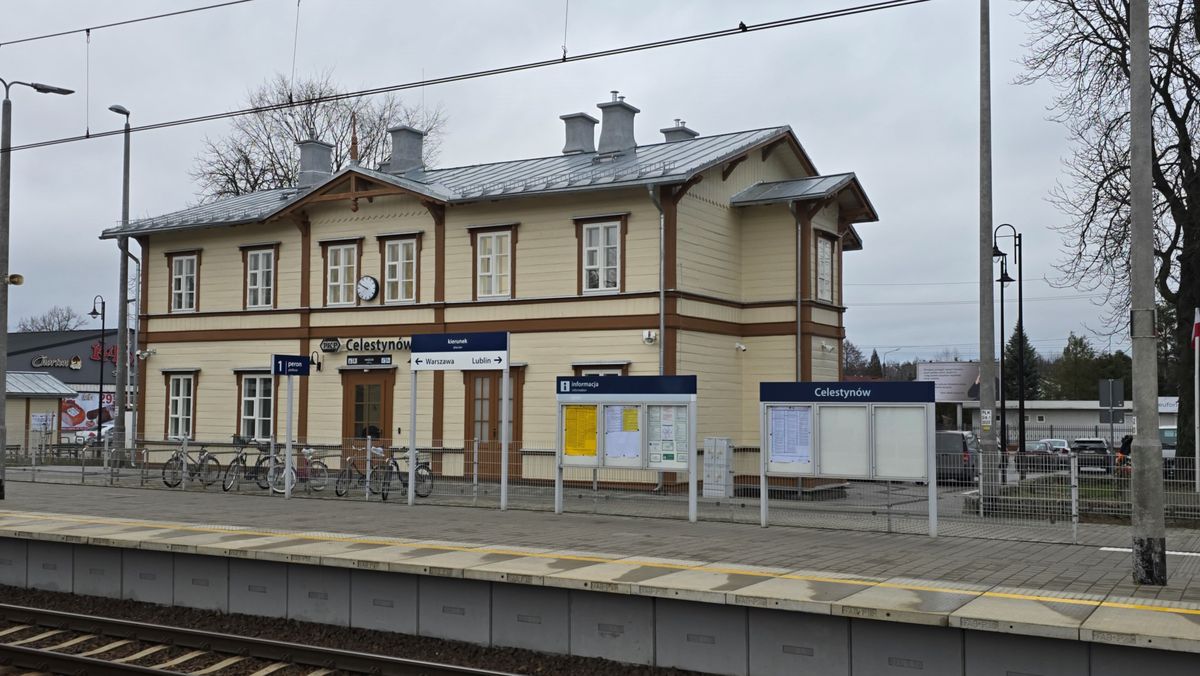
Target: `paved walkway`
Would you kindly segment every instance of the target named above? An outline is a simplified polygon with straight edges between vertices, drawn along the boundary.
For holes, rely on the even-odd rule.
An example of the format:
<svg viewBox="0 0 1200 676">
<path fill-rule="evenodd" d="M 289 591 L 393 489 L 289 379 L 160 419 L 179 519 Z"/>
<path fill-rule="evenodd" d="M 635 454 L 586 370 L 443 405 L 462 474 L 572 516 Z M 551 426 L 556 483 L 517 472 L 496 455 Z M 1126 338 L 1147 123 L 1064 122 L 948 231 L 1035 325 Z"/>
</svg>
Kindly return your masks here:
<svg viewBox="0 0 1200 676">
<path fill-rule="evenodd" d="M 587 515 L 420 505 L 414 508 L 346 500 L 286 500 L 276 497 L 206 493 L 176 493 L 135 489 L 8 482 L 8 496 L 0 509 L 130 518 L 147 518 L 205 524 L 372 535 L 489 545 L 581 550 L 628 556 L 699 560 L 732 564 L 800 568 L 879 578 L 902 577 L 991 586 L 1014 587 L 1045 591 L 1200 602 L 1200 556 L 1171 555 L 1168 559 L 1170 582 L 1166 587 L 1141 587 L 1130 582 L 1130 553 L 1089 546 L 861 532 L 787 527 L 762 528 L 740 524 Z"/>
</svg>

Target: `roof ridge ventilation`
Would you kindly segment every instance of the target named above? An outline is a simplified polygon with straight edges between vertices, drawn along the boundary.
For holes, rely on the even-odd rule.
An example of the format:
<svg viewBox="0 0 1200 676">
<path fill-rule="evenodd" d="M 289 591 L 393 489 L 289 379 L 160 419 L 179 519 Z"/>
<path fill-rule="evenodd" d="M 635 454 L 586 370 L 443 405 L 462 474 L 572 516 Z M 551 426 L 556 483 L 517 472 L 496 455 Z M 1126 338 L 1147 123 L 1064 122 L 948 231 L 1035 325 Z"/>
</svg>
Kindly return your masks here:
<svg viewBox="0 0 1200 676">
<path fill-rule="evenodd" d="M 619 90 L 611 90 L 612 97 L 610 101 L 597 104 L 602 114 L 601 132 L 597 152 L 597 161 L 609 160 L 636 149 L 636 143 L 634 135 L 634 117 L 641 110 L 625 102 L 625 97 L 619 95 Z"/>
<path fill-rule="evenodd" d="M 665 142 L 669 143 L 690 140 L 699 136 L 699 133 L 687 127 L 685 121 L 675 117 L 673 126 L 666 127 L 659 130 L 664 136 Z"/>
</svg>

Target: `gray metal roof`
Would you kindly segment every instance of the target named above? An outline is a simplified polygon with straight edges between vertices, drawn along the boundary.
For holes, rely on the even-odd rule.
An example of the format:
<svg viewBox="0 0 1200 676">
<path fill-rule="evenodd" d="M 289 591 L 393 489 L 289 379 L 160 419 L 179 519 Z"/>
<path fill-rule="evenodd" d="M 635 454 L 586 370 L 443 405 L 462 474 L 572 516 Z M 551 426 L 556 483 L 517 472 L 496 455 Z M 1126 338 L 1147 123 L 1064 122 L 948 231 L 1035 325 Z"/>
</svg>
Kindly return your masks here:
<svg viewBox="0 0 1200 676">
<path fill-rule="evenodd" d="M 20 372 L 8 371 L 6 377 L 7 397 L 37 398 L 54 398 L 75 396 L 78 392 L 48 373 L 30 372 Z"/>
<path fill-rule="evenodd" d="M 733 196 L 730 201 L 734 206 L 745 206 L 826 198 L 835 194 L 856 178 L 853 172 L 826 176 L 816 176 L 799 179 L 771 182 L 756 183 Z"/>
<path fill-rule="evenodd" d="M 266 219 L 352 171 L 444 203 L 458 203 L 542 194 L 584 191 L 682 182 L 701 172 L 766 143 L 791 136 L 790 126 L 768 128 L 709 136 L 674 142 L 639 146 L 631 153 L 606 158 L 596 153 L 571 154 L 441 169 L 419 169 L 398 175 L 356 166 L 345 167 L 318 185 L 306 190 L 291 188 L 269 190 L 223 199 L 164 215 L 132 222 L 125 229 L 119 226 L 103 231 L 101 238 L 255 222 Z"/>
</svg>

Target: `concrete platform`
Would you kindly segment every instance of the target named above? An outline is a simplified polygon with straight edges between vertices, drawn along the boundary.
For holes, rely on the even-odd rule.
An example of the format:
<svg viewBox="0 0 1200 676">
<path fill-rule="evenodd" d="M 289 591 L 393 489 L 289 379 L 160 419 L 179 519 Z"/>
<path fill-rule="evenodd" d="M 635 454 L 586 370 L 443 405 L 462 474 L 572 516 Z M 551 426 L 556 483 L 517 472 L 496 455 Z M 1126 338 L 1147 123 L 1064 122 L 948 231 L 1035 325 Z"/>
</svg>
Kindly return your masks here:
<svg viewBox="0 0 1200 676">
<path fill-rule="evenodd" d="M 133 492 L 132 498 L 243 506 L 244 512 L 229 511 L 225 525 L 213 519 L 150 520 L 129 515 L 97 516 L 97 512 L 122 512 L 119 499 L 76 514 L 0 509 L 0 583 L 368 628 L 732 674 L 852 673 L 1099 673 L 1095 650 L 1135 650 L 1163 663 L 1156 676 L 1174 675 L 1173 664 L 1200 665 L 1200 603 L 1111 593 L 1086 593 L 907 575 L 866 575 L 859 564 L 828 570 L 804 566 L 821 550 L 796 549 L 789 558 L 802 565 L 764 565 L 729 556 L 708 561 L 671 542 L 641 537 L 641 551 L 599 552 L 578 548 L 578 541 L 563 537 L 564 547 L 554 547 L 548 536 L 590 528 L 592 545 L 609 542 L 606 532 L 643 529 L 642 520 L 439 509 L 374 509 L 376 530 L 404 530 L 414 514 L 425 522 L 419 537 L 362 532 L 328 532 L 337 515 L 312 513 L 341 503 Z M 501 518 L 539 526 L 530 537 L 479 542 L 440 539 L 460 529 L 457 516 Z M 778 549 L 781 530 L 722 525 L 760 549 Z M 947 546 L 942 540 L 900 537 L 889 544 L 920 560 Z M 280 529 L 282 507 L 294 523 L 320 522 L 322 529 Z M 705 531 L 696 527 L 695 553 L 712 546 Z M 94 497 L 121 494 L 82 487 L 72 489 Z M 825 531 L 814 534 L 836 542 L 846 534 Z M 377 520 L 379 515 L 406 517 L 394 525 Z M 700 524 L 667 524 L 684 534 Z M 12 508 L 25 500 L 0 502 L 0 508 Z M 990 560 L 973 561 L 986 572 Z"/>
</svg>

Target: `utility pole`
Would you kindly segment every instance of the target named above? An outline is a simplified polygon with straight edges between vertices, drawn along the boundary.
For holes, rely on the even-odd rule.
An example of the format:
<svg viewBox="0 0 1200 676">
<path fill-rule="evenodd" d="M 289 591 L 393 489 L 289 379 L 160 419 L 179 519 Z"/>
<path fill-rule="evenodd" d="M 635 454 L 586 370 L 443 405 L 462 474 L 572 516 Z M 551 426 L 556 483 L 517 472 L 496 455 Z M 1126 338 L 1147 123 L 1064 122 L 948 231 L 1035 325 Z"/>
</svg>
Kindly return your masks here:
<svg viewBox="0 0 1200 676">
<path fill-rule="evenodd" d="M 980 13 L 980 179 L 979 252 L 980 356 L 980 443 L 982 482 L 982 500 L 987 510 L 992 508 L 991 499 L 998 491 L 1000 457 L 992 428 L 996 397 L 995 385 L 996 375 L 994 334 L 993 255 L 991 114 L 990 79 L 990 0 L 981 0 Z"/>
<path fill-rule="evenodd" d="M 128 235 L 122 234 L 118 239 L 120 260 L 119 267 L 118 330 L 118 355 L 114 403 L 117 414 L 114 423 L 112 443 L 125 448 L 132 448 L 127 442 L 126 416 L 129 380 L 129 365 L 130 359 L 128 319 L 129 315 L 129 262 Z M 129 226 L 130 188 L 130 133 L 129 110 L 119 105 L 112 105 L 109 110 L 124 117 L 124 131 L 122 201 L 121 223 L 123 230 Z"/>
<path fill-rule="evenodd" d="M 1155 333 L 1155 300 L 1153 255 L 1154 229 L 1152 206 L 1152 121 L 1149 49 L 1149 0 L 1130 0 L 1129 5 L 1130 48 L 1131 176 L 1131 321 L 1130 326 L 1133 354 L 1133 404 L 1138 423 L 1133 443 L 1132 512 L 1133 581 L 1138 584 L 1165 585 L 1167 580 L 1161 443 L 1158 436 L 1157 381 L 1157 339 Z"/>
</svg>

